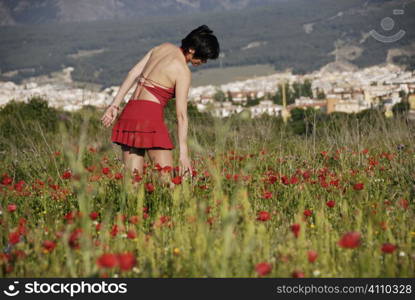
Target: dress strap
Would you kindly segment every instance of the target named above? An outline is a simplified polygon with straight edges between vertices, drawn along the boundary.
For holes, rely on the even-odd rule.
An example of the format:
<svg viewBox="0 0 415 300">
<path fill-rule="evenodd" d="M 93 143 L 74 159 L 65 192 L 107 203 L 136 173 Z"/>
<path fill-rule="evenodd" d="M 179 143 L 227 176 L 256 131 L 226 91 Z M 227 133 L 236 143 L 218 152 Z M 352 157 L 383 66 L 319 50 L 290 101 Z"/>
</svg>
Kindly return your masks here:
<svg viewBox="0 0 415 300">
<path fill-rule="evenodd" d="M 156 81 L 144 76 L 141 73 L 140 77 L 147 81 L 150 81 L 153 85 L 154 83 L 164 88 L 169 89 L 173 89 L 173 87 L 168 87 Z"/>
</svg>

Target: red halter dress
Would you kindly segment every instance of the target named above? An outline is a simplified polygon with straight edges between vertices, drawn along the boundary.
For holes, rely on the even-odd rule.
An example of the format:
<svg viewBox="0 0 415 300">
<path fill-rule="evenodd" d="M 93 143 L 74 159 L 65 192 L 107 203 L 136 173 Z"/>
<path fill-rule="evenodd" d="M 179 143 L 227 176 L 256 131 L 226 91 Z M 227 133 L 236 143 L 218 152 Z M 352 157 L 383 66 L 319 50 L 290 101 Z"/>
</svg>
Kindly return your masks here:
<svg viewBox="0 0 415 300">
<path fill-rule="evenodd" d="M 112 142 L 121 145 L 131 146 L 137 148 L 154 148 L 173 149 L 174 146 L 169 135 L 168 129 L 164 122 L 164 108 L 169 100 L 175 96 L 175 87 L 169 88 L 163 87 L 159 84 L 151 79 L 140 76 L 140 84 L 157 98 L 160 103 L 154 101 L 142 99 L 130 99 L 122 111 L 117 121 L 114 125 L 112 131 Z"/>
</svg>

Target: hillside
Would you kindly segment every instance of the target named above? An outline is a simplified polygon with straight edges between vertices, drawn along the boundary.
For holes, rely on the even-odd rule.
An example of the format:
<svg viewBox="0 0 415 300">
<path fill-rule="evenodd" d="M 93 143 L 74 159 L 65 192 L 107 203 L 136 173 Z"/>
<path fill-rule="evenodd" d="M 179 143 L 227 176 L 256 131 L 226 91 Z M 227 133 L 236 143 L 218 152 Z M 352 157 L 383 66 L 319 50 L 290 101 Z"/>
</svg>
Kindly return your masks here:
<svg viewBox="0 0 415 300">
<path fill-rule="evenodd" d="M 30 76 L 46 74 L 59 70 L 66 66 L 72 66 L 76 69 L 72 74 L 75 80 L 92 82 L 104 86 L 120 84 L 128 71 L 145 53 L 149 48 L 162 42 L 167 41 L 177 44 L 192 29 L 201 24 L 207 24 L 216 32 L 221 44 L 222 58 L 197 69 L 261 64 L 271 65 L 277 70 L 292 69 L 294 73 L 303 73 L 313 71 L 333 62 L 362 67 L 380 64 L 386 61 L 398 61 L 409 66 L 413 66 L 415 43 L 415 33 L 408 29 L 415 28 L 415 21 L 411 16 L 415 15 L 415 1 L 372 1 L 350 0 L 344 1 L 318 0 L 295 0 L 291 1 L 273 1 L 272 5 L 232 10 L 215 11 L 163 17 L 146 16 L 134 19 L 65 23 L 29 25 L 0 26 L 0 80 L 9 80 L 18 82 Z M 393 43 L 382 43 L 370 36 L 369 31 L 374 30 L 385 35 L 391 35 L 400 29 L 405 30 L 404 37 Z M 388 16 L 395 20 L 395 28 L 388 33 L 381 28 L 381 20 Z M 392 15 L 393 9 L 404 8 L 404 15 Z"/>
</svg>

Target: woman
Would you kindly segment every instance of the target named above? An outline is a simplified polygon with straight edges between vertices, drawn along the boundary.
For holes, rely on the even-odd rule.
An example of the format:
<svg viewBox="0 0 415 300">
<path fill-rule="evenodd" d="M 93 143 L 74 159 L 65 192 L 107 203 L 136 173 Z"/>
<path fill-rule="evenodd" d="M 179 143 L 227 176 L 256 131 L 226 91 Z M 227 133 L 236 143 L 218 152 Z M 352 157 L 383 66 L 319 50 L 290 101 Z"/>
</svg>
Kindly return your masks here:
<svg viewBox="0 0 415 300">
<path fill-rule="evenodd" d="M 129 72 L 113 101 L 105 112 L 101 120 L 105 127 L 109 127 L 116 118 L 119 111 L 120 104 L 130 88 L 137 82 L 137 86 L 132 96 L 122 111 L 119 118 L 112 129 L 112 142 L 121 146 L 124 166 L 132 172 L 143 173 L 144 157 L 146 151 L 153 162 L 162 166 L 173 166 L 172 150 L 174 146 L 169 136 L 168 130 L 164 122 L 163 110 L 169 99 L 176 97 L 176 112 L 178 124 L 178 136 L 180 152 L 179 159 L 179 175 L 184 176 L 188 171 L 191 175 L 192 170 L 187 143 L 188 120 L 187 115 L 187 98 L 191 80 L 191 72 L 188 66 L 189 61 L 194 67 L 206 63 L 208 59 L 216 59 L 219 54 L 219 42 L 207 25 L 203 25 L 190 32 L 181 42 L 181 47 L 168 43 L 164 43 L 151 49 Z"/>
</svg>

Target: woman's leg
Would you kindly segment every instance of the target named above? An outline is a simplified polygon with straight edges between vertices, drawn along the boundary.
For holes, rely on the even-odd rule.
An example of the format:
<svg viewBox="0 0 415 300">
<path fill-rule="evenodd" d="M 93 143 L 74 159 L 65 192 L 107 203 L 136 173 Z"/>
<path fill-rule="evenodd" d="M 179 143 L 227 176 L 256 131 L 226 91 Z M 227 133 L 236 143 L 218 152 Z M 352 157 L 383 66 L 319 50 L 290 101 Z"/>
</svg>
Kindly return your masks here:
<svg viewBox="0 0 415 300">
<path fill-rule="evenodd" d="M 148 153 L 151 160 L 154 164 L 158 164 L 162 167 L 169 166 L 173 167 L 173 160 L 172 151 L 167 149 L 160 149 L 154 148 L 152 149 L 148 149 Z M 170 172 L 161 172 L 161 179 L 163 183 L 168 184 L 172 187 L 171 177 Z"/>
<path fill-rule="evenodd" d="M 144 159 L 145 149 L 141 149 L 122 145 L 121 147 L 122 151 L 122 156 L 124 164 L 125 172 L 127 176 L 134 176 L 136 171 L 139 175 L 143 175 Z"/>
</svg>

